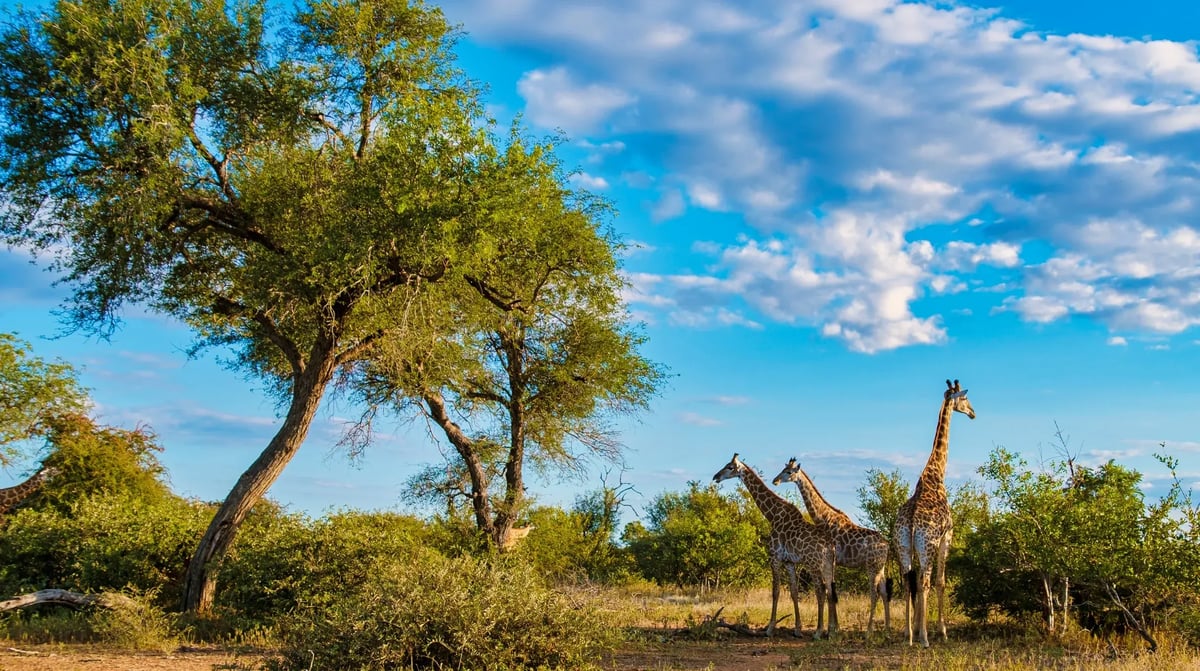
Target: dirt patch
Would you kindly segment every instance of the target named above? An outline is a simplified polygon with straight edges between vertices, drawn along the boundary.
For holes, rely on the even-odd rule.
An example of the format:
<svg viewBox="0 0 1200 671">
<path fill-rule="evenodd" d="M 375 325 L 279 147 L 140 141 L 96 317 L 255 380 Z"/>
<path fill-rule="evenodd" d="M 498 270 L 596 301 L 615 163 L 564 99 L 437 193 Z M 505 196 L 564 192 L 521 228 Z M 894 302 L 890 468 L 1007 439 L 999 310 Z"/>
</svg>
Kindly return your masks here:
<svg viewBox="0 0 1200 671">
<path fill-rule="evenodd" d="M 781 636 L 773 639 L 733 635 L 712 641 L 695 641 L 683 639 L 656 639 L 648 634 L 645 641 L 627 644 L 600 663 L 602 668 L 613 671 L 735 671 L 802 668 L 815 669 L 879 669 L 900 668 L 904 655 L 899 645 L 883 643 L 867 647 L 862 640 L 844 639 L 834 643 Z M 67 645 L 10 647 L 0 644 L 0 671 L 250 671 L 257 668 L 262 656 L 257 653 L 242 653 L 216 648 L 185 648 L 169 653 L 134 653 Z"/>
<path fill-rule="evenodd" d="M 0 646 L 0 671 L 213 671 L 255 668 L 259 655 L 248 656 L 226 650 L 211 648 L 185 648 L 169 653 L 140 653 L 98 650 L 79 646 L 24 646 L 19 648 L 8 646 Z"/>
</svg>

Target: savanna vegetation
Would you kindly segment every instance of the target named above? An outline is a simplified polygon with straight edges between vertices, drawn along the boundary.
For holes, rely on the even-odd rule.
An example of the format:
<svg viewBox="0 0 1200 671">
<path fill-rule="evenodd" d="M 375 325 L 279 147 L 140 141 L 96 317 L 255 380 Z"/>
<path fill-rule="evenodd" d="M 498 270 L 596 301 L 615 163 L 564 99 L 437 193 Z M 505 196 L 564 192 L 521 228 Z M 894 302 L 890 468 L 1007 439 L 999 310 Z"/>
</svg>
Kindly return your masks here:
<svg viewBox="0 0 1200 671">
<path fill-rule="evenodd" d="M 407 0 L 307 0 L 292 10 L 263 0 L 59 0 L 40 11 L 10 13 L 0 35 L 0 232 L 8 244 L 36 251 L 73 291 L 63 310 L 66 328 L 107 336 L 118 327 L 122 307 L 134 302 L 188 324 L 200 349 L 218 347 L 230 363 L 276 396 L 282 417 L 276 434 L 218 503 L 180 498 L 166 483 L 152 426 L 114 427 L 97 423 L 72 365 L 42 360 L 18 336 L 0 333 L 0 463 L 50 466 L 49 478 L 5 515 L 0 533 L 0 597 L 57 589 L 86 597 L 80 609 L 44 604 L 6 611 L 0 629 L 16 642 L 103 642 L 129 649 L 167 649 L 203 642 L 257 647 L 254 665 L 275 669 L 574 668 L 647 665 L 620 655 L 682 640 L 712 642 L 762 622 L 761 591 L 768 579 L 764 519 L 739 488 L 688 483 L 656 497 L 627 522 L 628 486 L 601 481 L 567 507 L 539 505 L 525 473 L 579 473 L 584 464 L 621 457 L 613 419 L 644 409 L 665 382 L 666 370 L 641 354 L 643 338 L 621 305 L 620 242 L 608 228 L 608 204 L 571 186 L 554 146 L 489 120 L 479 87 L 453 62 L 455 31 L 436 8 Z M 1023 642 L 1026 651 L 996 663 L 1034 664 L 1095 637 L 1109 656 L 1149 650 L 1170 661 L 1200 642 L 1198 509 L 1178 479 L 1163 497 L 1146 498 L 1137 472 L 1115 463 L 1084 467 L 1068 457 L 1033 468 L 999 447 L 974 482 L 952 493 L 957 528 L 950 566 L 959 637 Z M 379 416 L 420 417 L 454 449 L 411 481 L 412 511 L 340 511 L 315 519 L 276 506 L 265 494 L 303 443 L 319 404 L 339 393 L 363 411 L 340 443 L 351 454 L 368 448 Z M 887 532 L 910 489 L 897 472 L 870 471 L 859 492 L 866 523 Z M 951 666 L 946 659 L 863 655 L 862 664 Z M 839 574 L 850 614 L 866 577 Z M 836 641 L 790 659 L 797 666 L 836 649 Z M 1172 476 L 1177 465 L 1164 448 L 1161 467 Z"/>
<path fill-rule="evenodd" d="M 5 613 L 0 630 L 17 644 L 101 642 L 126 649 L 159 650 L 206 643 L 255 649 L 246 665 L 283 669 L 334 668 L 617 668 L 656 656 L 692 669 L 682 650 L 704 649 L 765 624 L 769 575 L 763 542 L 767 524 L 742 489 L 694 483 L 652 499 L 636 520 L 621 522 L 633 492 L 625 485 L 602 483 L 567 507 L 527 505 L 515 523 L 532 531 L 509 552 L 501 553 L 476 524 L 474 508 L 458 489 L 446 490 L 437 514 L 343 510 L 314 519 L 261 500 L 247 515 L 237 541 L 212 569 L 217 577 L 213 609 L 200 615 L 180 610 L 188 560 L 218 504 L 181 499 L 166 486 L 157 456 L 162 448 L 148 426 L 129 430 L 98 425 L 86 414 L 87 400 L 69 364 L 42 361 L 21 340 L 7 335 L 0 344 L 4 387 L 38 389 L 53 384 L 76 395 L 73 403 L 41 406 L 45 413 L 22 413 L 6 430 L 36 439 L 21 443 L 59 470 L 9 514 L 0 535 L 0 594 L 14 596 L 51 588 L 99 597 L 84 610 L 45 605 Z M 841 572 L 843 634 L 833 642 L 770 649 L 789 665 L 822 665 L 829 658 L 883 668 L 921 668 L 926 664 L 967 668 L 1019 668 L 1117 657 L 1131 663 L 1152 651 L 1160 666 L 1186 660 L 1199 640 L 1196 505 L 1177 479 L 1163 497 L 1149 499 L 1138 485 L 1142 475 L 1114 462 L 1086 468 L 1074 462 L 1064 444 L 1063 459 L 1032 468 L 1011 452 L 998 447 L 974 483 L 957 488 L 951 498 L 958 525 L 949 568 L 955 608 L 951 642 L 918 659 L 898 653 L 900 636 L 864 641 L 866 576 Z M 859 496 L 865 522 L 885 526 L 909 487 L 899 473 L 866 472 Z M 804 597 L 803 626 L 810 632 L 816 615 L 810 589 Z M 994 667 L 965 663 L 982 648 L 990 650 Z M 1175 462 L 1163 456 L 1163 475 L 1172 479 Z"/>
</svg>

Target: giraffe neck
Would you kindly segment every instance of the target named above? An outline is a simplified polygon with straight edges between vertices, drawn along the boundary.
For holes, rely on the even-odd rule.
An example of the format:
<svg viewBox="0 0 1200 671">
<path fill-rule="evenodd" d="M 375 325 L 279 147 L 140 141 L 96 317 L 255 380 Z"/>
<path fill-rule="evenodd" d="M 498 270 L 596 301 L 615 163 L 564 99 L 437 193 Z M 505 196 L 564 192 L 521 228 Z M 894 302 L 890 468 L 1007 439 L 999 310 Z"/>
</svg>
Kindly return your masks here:
<svg viewBox="0 0 1200 671">
<path fill-rule="evenodd" d="M 951 418 L 953 411 L 950 399 L 946 398 L 942 404 L 931 453 L 927 463 L 919 479 L 930 484 L 943 484 L 948 456 L 949 433 Z"/>
<path fill-rule="evenodd" d="M 21 483 L 12 487 L 0 489 L 0 513 L 6 513 L 39 488 L 46 478 L 45 471 L 43 470 Z"/>
<path fill-rule="evenodd" d="M 822 496 L 803 469 L 798 469 L 799 478 L 796 482 L 808 511 L 817 525 L 835 527 L 853 523 L 846 514 L 829 504 Z"/>
<path fill-rule="evenodd" d="M 769 522 L 773 523 L 783 518 L 788 508 L 791 504 L 768 487 L 762 479 L 751 468 L 747 467 L 739 473 L 740 478 L 750 494 L 752 499 Z"/>
</svg>

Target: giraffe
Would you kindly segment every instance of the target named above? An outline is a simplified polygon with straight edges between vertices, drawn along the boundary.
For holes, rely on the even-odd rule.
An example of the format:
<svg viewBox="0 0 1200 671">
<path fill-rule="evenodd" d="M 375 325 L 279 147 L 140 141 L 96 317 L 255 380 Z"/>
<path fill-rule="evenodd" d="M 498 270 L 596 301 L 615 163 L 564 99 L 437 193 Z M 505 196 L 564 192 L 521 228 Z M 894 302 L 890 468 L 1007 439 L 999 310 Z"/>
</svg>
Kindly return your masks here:
<svg viewBox="0 0 1200 671">
<path fill-rule="evenodd" d="M 777 606 L 782 575 L 786 569 L 788 575 L 794 614 L 794 635 L 799 637 L 801 633 L 798 602 L 796 568 L 800 567 L 808 570 L 814 581 L 818 607 L 818 619 L 813 638 L 820 638 L 825 630 L 824 611 L 828 602 L 828 635 L 833 636 L 837 630 L 836 596 L 833 583 L 834 560 L 832 551 L 814 525 L 806 520 L 803 513 L 794 505 L 771 490 L 756 472 L 743 463 L 735 452 L 731 461 L 713 476 L 713 481 L 718 482 L 735 477 L 740 479 L 757 506 L 769 523 L 770 531 L 766 544 L 772 572 L 772 608 L 770 621 L 767 628 L 767 636 L 772 636 L 776 622 Z"/>
<path fill-rule="evenodd" d="M 58 469 L 51 466 L 43 466 L 38 472 L 20 484 L 7 488 L 0 488 L 0 522 L 4 516 L 22 501 L 40 488 L 45 481 L 58 473 Z"/>
<path fill-rule="evenodd" d="M 808 511 L 819 531 L 825 534 L 835 554 L 835 566 L 840 565 L 856 568 L 863 568 L 872 579 L 871 601 L 866 633 L 869 639 L 872 632 L 877 601 L 882 597 L 885 630 L 890 631 L 890 589 L 886 577 L 889 543 L 882 533 L 856 525 L 851 518 L 825 500 L 796 459 L 792 458 L 780 473 L 773 480 L 774 486 L 789 480 L 796 483 Z"/>
<path fill-rule="evenodd" d="M 958 380 L 948 381 L 940 411 L 931 454 L 910 498 L 899 509 L 894 536 L 902 574 L 907 582 L 906 619 L 910 646 L 914 635 L 914 611 L 922 646 L 929 647 L 927 628 L 927 600 L 933 563 L 937 562 L 937 573 L 934 580 L 938 593 L 938 611 L 939 625 L 943 640 L 948 639 L 944 614 L 945 564 L 953 533 L 953 522 L 944 481 L 948 452 L 950 422 L 953 412 L 961 412 L 973 420 L 976 415 L 967 397 L 967 389 L 961 389 Z"/>
</svg>

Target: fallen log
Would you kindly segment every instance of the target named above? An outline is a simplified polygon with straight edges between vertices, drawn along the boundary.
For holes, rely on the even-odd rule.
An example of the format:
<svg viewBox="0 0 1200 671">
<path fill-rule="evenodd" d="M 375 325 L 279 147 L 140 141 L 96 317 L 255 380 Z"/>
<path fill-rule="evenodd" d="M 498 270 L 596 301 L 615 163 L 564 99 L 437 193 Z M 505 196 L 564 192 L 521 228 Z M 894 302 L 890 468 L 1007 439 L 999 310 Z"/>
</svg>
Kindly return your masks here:
<svg viewBox="0 0 1200 671">
<path fill-rule="evenodd" d="M 0 601 L 0 612 L 3 612 L 40 604 L 50 604 L 63 605 L 79 609 L 94 604 L 100 598 L 94 595 L 81 594 L 62 589 L 46 589 Z"/>
</svg>

